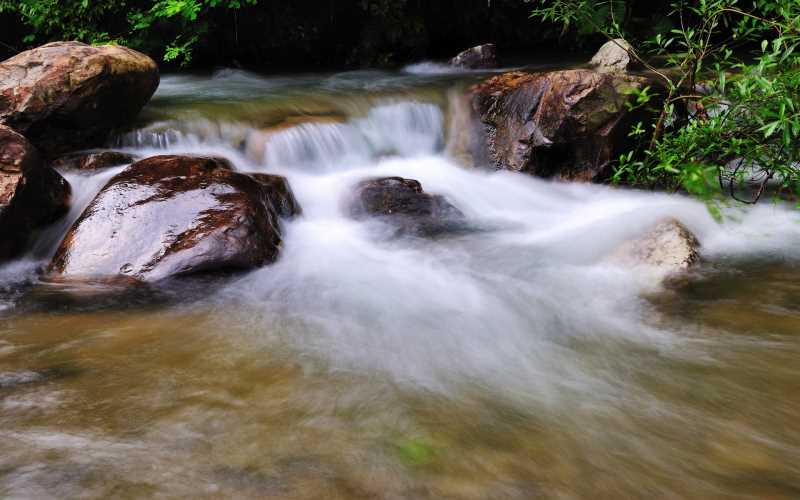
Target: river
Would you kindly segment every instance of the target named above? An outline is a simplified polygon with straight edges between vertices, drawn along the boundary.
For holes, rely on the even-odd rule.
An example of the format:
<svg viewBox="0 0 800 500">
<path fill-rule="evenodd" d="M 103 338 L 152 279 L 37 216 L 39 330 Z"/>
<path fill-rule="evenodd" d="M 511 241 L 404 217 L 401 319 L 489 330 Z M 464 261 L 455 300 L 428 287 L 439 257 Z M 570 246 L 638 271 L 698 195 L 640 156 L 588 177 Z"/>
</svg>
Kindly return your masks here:
<svg viewBox="0 0 800 500">
<path fill-rule="evenodd" d="M 68 227 L 101 187 L 124 166 L 97 172 L 64 172 L 75 191 L 71 213 L 42 234 L 29 254 L 0 268 L 0 498 L 321 498 L 790 499 L 800 494 L 800 210 L 769 200 L 755 207 L 724 205 L 722 222 L 715 221 L 703 204 L 687 197 L 581 184 L 561 184 L 522 175 L 463 166 L 452 149 L 458 130 L 454 94 L 484 76 L 421 63 L 395 72 L 367 71 L 266 77 L 237 70 L 165 77 L 135 130 L 117 137 L 111 146 L 137 154 L 192 153 L 225 156 L 241 171 L 287 175 L 304 212 L 285 226 L 282 255 L 276 264 L 242 274 L 178 280 L 153 291 L 120 296 L 97 290 L 66 290 L 38 277 Z M 427 192 L 445 195 L 469 219 L 473 231 L 435 238 L 390 238 L 379 224 L 346 218 L 341 203 L 357 180 L 386 174 L 418 179 Z M 616 266 L 606 258 L 617 246 L 666 217 L 678 218 L 699 237 L 703 261 L 690 275 L 665 286 L 649 272 Z"/>
</svg>

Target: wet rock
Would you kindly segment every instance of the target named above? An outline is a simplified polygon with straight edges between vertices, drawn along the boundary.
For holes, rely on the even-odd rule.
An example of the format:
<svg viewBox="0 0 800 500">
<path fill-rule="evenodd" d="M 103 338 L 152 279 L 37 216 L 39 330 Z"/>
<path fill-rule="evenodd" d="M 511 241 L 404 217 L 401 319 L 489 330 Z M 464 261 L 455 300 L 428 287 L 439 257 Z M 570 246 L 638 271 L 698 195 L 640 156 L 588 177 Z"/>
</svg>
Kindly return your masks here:
<svg viewBox="0 0 800 500">
<path fill-rule="evenodd" d="M 528 173 L 543 177 L 585 181 L 600 180 L 607 176 L 611 163 L 625 148 L 629 141 L 628 133 L 632 124 L 640 120 L 647 122 L 651 117 L 645 110 L 630 112 L 625 105 L 633 97 L 627 92 L 631 89 L 645 87 L 646 78 L 605 74 L 589 70 L 568 70 L 542 73 L 511 72 L 496 76 L 471 89 L 472 107 L 485 127 L 474 152 L 481 163 L 489 163 L 497 168 Z"/>
<path fill-rule="evenodd" d="M 396 227 L 403 233 L 430 235 L 460 228 L 463 224 L 464 217 L 462 213 L 442 196 L 425 193 L 419 181 L 397 177 L 386 177 L 363 180 L 356 185 L 352 196 L 348 201 L 347 206 L 350 216 L 356 219 L 362 219 L 370 217 L 378 217 Z"/>
<path fill-rule="evenodd" d="M 71 150 L 101 145 L 113 129 L 129 122 L 149 100 L 159 84 L 159 75 L 156 63 L 145 55 L 123 46 L 91 46 L 77 42 L 54 42 L 19 54 L 0 63 L 0 124 L 5 124 L 24 134 L 48 157 Z"/>
<path fill-rule="evenodd" d="M 470 69 L 493 68 L 497 66 L 496 51 L 495 45 L 491 43 L 475 46 L 460 53 L 448 62 L 452 66 Z"/>
<path fill-rule="evenodd" d="M 44 165 L 35 147 L 23 136 L 10 128 L 0 125 L 0 262 L 18 255 L 24 248 L 35 230 L 56 220 L 68 211 L 70 199 L 70 186 L 55 170 Z"/>
<path fill-rule="evenodd" d="M 483 125 L 474 115 L 471 104 L 471 100 L 461 89 L 453 89 L 447 93 L 448 102 L 445 126 L 446 130 L 445 153 L 461 165 L 467 167 L 474 167 L 475 165 L 472 153 L 475 148 L 475 140 L 482 137 Z"/>
<path fill-rule="evenodd" d="M 283 176 L 268 174 L 256 173 L 248 174 L 262 184 L 269 188 L 271 195 L 272 204 L 279 216 L 288 219 L 294 218 L 302 213 L 302 209 L 299 203 L 295 197 L 287 179 Z"/>
<path fill-rule="evenodd" d="M 608 73 L 625 73 L 631 61 L 629 51 L 631 48 L 627 41 L 623 39 L 615 39 L 604 44 L 592 58 L 589 65 L 597 71 Z"/>
<path fill-rule="evenodd" d="M 51 163 L 51 167 L 63 170 L 98 170 L 133 163 L 137 159 L 134 155 L 127 153 L 112 151 L 100 151 L 98 152 L 86 152 L 72 153 L 60 156 Z"/>
<path fill-rule="evenodd" d="M 630 266 L 646 266 L 654 269 L 665 275 L 676 273 L 688 269 L 699 261 L 699 242 L 692 232 L 675 219 L 669 219 L 656 224 L 648 233 L 641 237 L 624 243 L 611 255 L 611 261 L 621 265 Z"/>
<path fill-rule="evenodd" d="M 244 142 L 244 148 L 246 156 L 254 162 L 262 162 L 265 158 L 267 149 L 271 140 L 278 134 L 299 126 L 314 124 L 340 124 L 347 120 L 344 115 L 332 114 L 322 114 L 320 115 L 305 115 L 289 116 L 278 122 L 258 130 L 253 130 L 248 133 Z"/>
<path fill-rule="evenodd" d="M 277 258 L 281 243 L 281 235 L 278 211 L 273 204 L 281 199 L 275 187 L 244 174 L 234 172 L 227 161 L 213 158 L 166 155 L 153 157 L 137 162 L 110 180 L 67 233 L 51 262 L 50 271 L 57 276 L 82 279 L 89 277 L 124 276 L 147 282 L 200 272 L 252 268 L 273 262 Z"/>
</svg>

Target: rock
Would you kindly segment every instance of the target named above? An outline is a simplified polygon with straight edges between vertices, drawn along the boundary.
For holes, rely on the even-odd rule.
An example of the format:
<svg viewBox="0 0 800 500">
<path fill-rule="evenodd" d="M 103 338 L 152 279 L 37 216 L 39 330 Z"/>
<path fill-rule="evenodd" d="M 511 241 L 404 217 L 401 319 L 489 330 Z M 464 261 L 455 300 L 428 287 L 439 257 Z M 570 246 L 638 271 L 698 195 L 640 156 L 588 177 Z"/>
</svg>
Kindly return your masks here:
<svg viewBox="0 0 800 500">
<path fill-rule="evenodd" d="M 222 159 L 168 155 L 153 157 L 137 162 L 111 179 L 66 234 L 51 263 L 50 270 L 54 276 L 78 279 L 121 276 L 151 282 L 170 277 L 210 271 L 252 268 L 273 262 L 277 258 L 281 244 L 281 232 L 277 206 L 286 195 L 273 185 L 233 171 L 229 163 Z"/>
<path fill-rule="evenodd" d="M 655 225 L 648 233 L 641 237 L 624 243 L 614 251 L 610 258 L 612 262 L 628 267 L 633 266 L 646 266 L 654 269 L 665 275 L 672 274 L 687 269 L 699 261 L 699 255 L 698 251 L 700 244 L 696 237 L 685 226 L 675 219 L 667 219 Z"/>
<path fill-rule="evenodd" d="M 258 163 L 264 161 L 267 149 L 272 139 L 278 134 L 299 126 L 314 124 L 339 124 L 346 121 L 346 117 L 342 115 L 332 114 L 326 114 L 324 115 L 304 115 L 290 116 L 285 118 L 279 122 L 264 128 L 250 131 L 245 138 L 244 148 L 246 156 L 251 160 Z"/>
<path fill-rule="evenodd" d="M 646 110 L 630 112 L 624 104 L 633 98 L 627 91 L 634 88 L 643 88 L 647 81 L 643 78 L 605 74 L 588 70 L 568 70 L 543 73 L 511 72 L 496 76 L 471 89 L 472 108 L 485 127 L 473 153 L 477 162 L 489 163 L 496 168 L 524 172 L 543 177 L 583 181 L 602 180 L 607 174 L 612 161 L 618 157 L 628 143 L 628 133 L 633 123 L 652 119 Z"/>
<path fill-rule="evenodd" d="M 270 189 L 272 202 L 273 206 L 276 210 L 279 216 L 288 219 L 294 218 L 303 212 L 299 203 L 296 199 L 287 179 L 285 177 L 271 174 L 251 173 L 250 176 Z"/>
<path fill-rule="evenodd" d="M 114 45 L 92 46 L 77 42 L 54 42 L 19 54 L 0 63 L 0 123 L 11 127 L 26 135 L 46 156 L 51 157 L 66 151 L 101 145 L 113 129 L 127 123 L 136 116 L 155 91 L 160 80 L 156 63 L 145 55 L 128 48 Z"/>
<path fill-rule="evenodd" d="M 461 165 L 467 167 L 474 167 L 475 165 L 472 153 L 475 148 L 475 141 L 482 136 L 483 125 L 474 115 L 471 104 L 471 100 L 461 89 L 451 89 L 447 94 L 447 102 L 445 125 L 446 134 L 445 147 L 445 153 Z"/>
<path fill-rule="evenodd" d="M 613 73 L 625 73 L 631 61 L 630 55 L 628 51 L 631 50 L 631 46 L 623 39 L 615 39 L 604 44 L 593 57 L 588 65 L 600 72 Z"/>
<path fill-rule="evenodd" d="M 121 165 L 130 164 L 136 161 L 137 158 L 132 154 L 113 151 L 102 151 L 98 152 L 86 152 L 72 153 L 60 156 L 51 163 L 51 166 L 60 170 L 98 170 Z"/>
<path fill-rule="evenodd" d="M 70 200 L 70 186 L 55 170 L 44 165 L 35 147 L 23 136 L 10 128 L 0 125 L 0 262 L 18 255 L 24 248 L 35 230 L 52 222 L 67 212 Z"/>
<path fill-rule="evenodd" d="M 448 62 L 452 66 L 469 69 L 493 68 L 497 66 L 496 53 L 496 49 L 495 45 L 491 43 L 475 46 L 460 53 Z"/>
<path fill-rule="evenodd" d="M 357 220 L 369 217 L 378 217 L 396 227 L 403 233 L 430 235 L 456 229 L 463 225 L 464 215 L 442 196 L 425 193 L 419 181 L 398 177 L 387 177 L 362 180 L 356 185 L 352 197 L 348 200 L 347 207 L 350 216 Z"/>
</svg>

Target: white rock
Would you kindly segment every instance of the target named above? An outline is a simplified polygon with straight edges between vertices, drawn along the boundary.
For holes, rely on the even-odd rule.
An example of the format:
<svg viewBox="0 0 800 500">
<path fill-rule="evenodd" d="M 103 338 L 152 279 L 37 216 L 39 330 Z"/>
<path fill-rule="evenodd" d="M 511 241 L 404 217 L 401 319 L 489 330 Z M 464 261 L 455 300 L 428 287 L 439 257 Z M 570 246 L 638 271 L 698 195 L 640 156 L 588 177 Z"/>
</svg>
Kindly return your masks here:
<svg viewBox="0 0 800 500">
<path fill-rule="evenodd" d="M 646 234 L 639 238 L 627 241 L 618 247 L 612 254 L 609 259 L 612 263 L 632 267 L 649 267 L 663 275 L 667 275 L 686 270 L 698 262 L 700 244 L 696 237 L 676 219 L 667 219 L 657 224 Z"/>
<path fill-rule="evenodd" d="M 614 73 L 620 73 L 626 71 L 631 61 L 630 55 L 628 51 L 631 50 L 631 46 L 623 39 L 615 39 L 604 44 L 594 56 L 589 63 L 591 67 L 601 72 Z"/>
</svg>

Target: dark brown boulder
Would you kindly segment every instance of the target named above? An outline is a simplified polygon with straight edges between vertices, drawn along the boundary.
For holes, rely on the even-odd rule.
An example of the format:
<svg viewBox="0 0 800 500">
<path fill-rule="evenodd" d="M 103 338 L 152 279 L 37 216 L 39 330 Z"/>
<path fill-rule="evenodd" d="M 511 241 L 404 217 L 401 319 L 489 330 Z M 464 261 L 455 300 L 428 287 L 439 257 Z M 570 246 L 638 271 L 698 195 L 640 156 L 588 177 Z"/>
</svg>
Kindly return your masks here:
<svg viewBox="0 0 800 500">
<path fill-rule="evenodd" d="M 282 176 L 269 174 L 255 173 L 249 175 L 270 189 L 272 203 L 279 216 L 288 219 L 294 218 L 303 212 L 299 203 L 296 199 L 287 179 Z"/>
<path fill-rule="evenodd" d="M 356 185 L 353 194 L 347 203 L 347 210 L 353 219 L 362 219 L 370 217 L 378 217 L 396 227 L 403 233 L 429 235 L 456 229 L 463 226 L 464 217 L 462 213 L 442 196 L 425 193 L 417 180 L 398 177 L 387 177 L 362 180 Z"/>
<path fill-rule="evenodd" d="M 496 51 L 495 45 L 491 43 L 487 43 L 466 50 L 460 53 L 448 62 L 452 66 L 470 69 L 476 69 L 493 68 L 497 66 Z"/>
<path fill-rule="evenodd" d="M 122 126 L 134 118 L 154 93 L 159 83 L 158 65 L 147 56 L 131 49 L 116 45 L 92 46 L 77 42 L 54 42 L 19 54 L 0 63 L 0 124 L 8 125 L 22 133 L 48 157 L 72 150 L 101 145 L 115 127 Z"/>
<path fill-rule="evenodd" d="M 625 104 L 634 98 L 628 91 L 643 88 L 647 82 L 644 78 L 606 74 L 589 70 L 568 70 L 543 73 L 511 72 L 496 76 L 472 88 L 471 92 L 473 109 L 485 127 L 483 136 L 476 141 L 478 145 L 476 156 L 497 168 L 523 172 L 543 177 L 585 181 L 600 180 L 607 175 L 612 162 L 626 147 L 631 126 L 638 121 L 651 119 L 645 110 L 630 112 Z"/>
<path fill-rule="evenodd" d="M 273 262 L 277 257 L 282 243 L 279 217 L 273 201 L 282 199 L 276 188 L 245 174 L 234 172 L 227 161 L 215 158 L 176 156 L 156 156 L 137 162 L 110 180 L 67 233 L 50 265 L 51 272 L 57 276 L 79 279 L 124 276 L 150 282 L 170 277 L 208 271 L 252 268 Z"/>
<path fill-rule="evenodd" d="M 68 211 L 70 198 L 70 186 L 54 169 L 45 166 L 34 146 L 20 134 L 10 128 L 0 125 L 0 262 L 21 253 L 34 230 L 54 221 Z"/>
<path fill-rule="evenodd" d="M 98 170 L 121 165 L 130 164 L 136 161 L 136 157 L 132 154 L 114 151 L 101 151 L 97 152 L 86 152 L 70 153 L 59 157 L 51 163 L 51 167 L 61 170 Z"/>
</svg>

